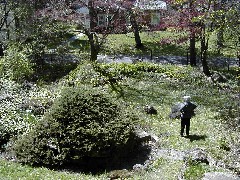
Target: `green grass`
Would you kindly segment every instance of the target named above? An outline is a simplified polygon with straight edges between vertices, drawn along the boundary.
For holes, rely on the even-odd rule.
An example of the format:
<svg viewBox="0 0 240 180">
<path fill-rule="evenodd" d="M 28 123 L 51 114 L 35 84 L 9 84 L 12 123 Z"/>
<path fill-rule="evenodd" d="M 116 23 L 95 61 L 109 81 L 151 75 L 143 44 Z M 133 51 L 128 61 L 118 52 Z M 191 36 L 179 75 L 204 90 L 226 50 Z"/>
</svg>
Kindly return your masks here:
<svg viewBox="0 0 240 180">
<path fill-rule="evenodd" d="M 175 43 L 175 40 L 177 40 L 181 37 L 185 37 L 187 32 L 182 31 L 178 32 L 174 31 L 170 31 L 166 31 L 150 32 L 144 32 L 140 33 L 140 35 L 142 42 L 145 46 L 146 50 L 142 51 L 135 48 L 135 43 L 133 33 L 124 34 L 120 34 L 108 35 L 107 42 L 104 49 L 101 53 L 112 54 L 116 54 L 139 55 L 150 55 L 149 49 L 151 49 L 153 53 L 153 56 L 170 55 L 187 56 L 187 50 L 189 47 L 189 42 L 187 41 L 180 43 Z M 220 54 L 217 53 L 216 46 L 217 41 L 215 32 L 211 32 L 209 35 L 209 46 L 208 53 L 209 57 L 221 56 L 230 57 L 236 57 L 236 48 L 232 46 L 233 42 L 226 40 L 225 45 L 222 49 Z M 168 44 L 163 44 L 159 43 L 164 39 L 173 39 L 172 43 Z M 197 55 L 200 56 L 200 42 L 197 38 L 196 45 L 197 51 Z"/>
<path fill-rule="evenodd" d="M 160 158 L 156 160 L 149 169 L 148 171 L 141 174 L 140 173 L 141 177 L 142 178 L 138 178 L 142 180 L 144 179 L 149 180 L 156 180 L 160 179 L 169 180 L 177 179 L 183 165 L 183 163 L 182 161 L 178 161 L 168 160 L 161 158 Z M 138 179 L 137 177 L 136 179 Z"/>
<path fill-rule="evenodd" d="M 121 34 L 111 34 L 107 36 L 106 41 L 101 49 L 100 54 L 105 54 L 116 55 L 120 54 L 131 55 L 139 55 L 141 56 L 146 55 L 150 56 L 151 52 L 153 56 L 171 55 L 180 56 L 187 56 L 188 51 L 189 47 L 189 41 L 185 40 L 182 44 L 177 41 L 182 38 L 187 37 L 187 33 L 183 30 L 179 31 L 175 31 L 170 29 L 165 31 L 145 32 L 140 33 L 141 40 L 145 47 L 145 50 L 140 50 L 135 48 L 135 44 L 134 37 L 133 33 Z M 208 32 L 207 36 L 209 36 L 209 40 L 208 55 L 209 58 L 213 58 L 219 56 L 228 57 L 226 58 L 232 57 L 236 58 L 237 52 L 239 48 L 234 44 L 236 44 L 235 40 L 230 39 L 224 36 L 224 45 L 221 49 L 221 53 L 218 53 L 217 48 L 217 37 L 216 32 Z M 90 52 L 89 44 L 86 35 L 80 39 L 73 42 L 68 43 L 69 48 L 71 51 L 84 56 Z M 197 55 L 200 59 L 200 52 L 201 46 L 200 39 L 196 37 L 196 49 Z M 160 43 L 166 39 L 171 39 L 171 43 Z"/>
<path fill-rule="evenodd" d="M 222 110 L 226 109 L 227 105 L 237 101 L 235 97 L 240 90 L 237 84 L 237 73 L 239 73 L 239 69 L 231 69 L 231 71 L 221 71 L 225 74 L 229 73 L 228 78 L 230 78 L 227 83 L 219 84 L 213 84 L 202 74 L 198 68 L 171 65 L 154 67 L 156 71 L 148 72 L 144 68 L 140 71 L 137 63 L 136 65 L 112 65 L 111 68 L 112 75 L 120 78 L 119 84 L 122 88 L 124 96 L 122 99 L 128 106 L 128 108 L 136 113 L 140 119 L 141 126 L 147 131 L 157 135 L 160 139 L 157 147 L 165 149 L 188 150 L 200 147 L 206 150 L 210 155 L 216 159 L 226 161 L 234 161 L 229 155 L 228 147 L 237 142 L 239 138 L 239 128 L 235 131 L 226 128 L 224 120 L 220 114 Z M 15 97 L 26 96 L 30 99 L 55 99 L 59 94 L 62 87 L 72 83 L 76 85 L 90 82 L 98 85 L 106 79 L 93 71 L 90 65 L 84 64 L 65 77 L 61 76 L 63 71 L 66 75 L 72 67 L 49 67 L 47 73 L 43 71 L 38 74 L 43 74 L 42 79 L 56 81 L 52 83 L 37 86 L 32 90 L 28 91 L 24 94 L 14 94 Z M 56 171 L 41 167 L 36 168 L 5 160 L 1 157 L 0 162 L 0 179 L 6 180 L 11 179 L 24 179 L 29 180 L 34 179 L 107 179 L 108 172 L 99 175 L 85 174 L 80 172 Z M 184 162 L 161 158 L 157 158 L 152 163 L 148 169 L 136 172 L 131 172 L 131 177 L 128 179 L 170 179 L 176 179 L 182 169 Z M 183 138 L 179 136 L 180 126 L 180 119 L 169 119 L 168 115 L 173 104 L 182 100 L 183 95 L 191 95 L 193 100 L 198 104 L 196 115 L 191 122 L 191 127 L 190 131 L 192 138 Z M 142 40 L 146 47 L 152 49 L 154 55 L 186 55 L 186 45 L 179 46 L 175 45 L 167 45 L 163 46 L 159 45 L 160 38 L 171 36 L 175 36 L 172 32 L 162 31 L 164 32 L 145 33 L 141 33 Z M 131 34 L 117 34 L 109 36 L 104 53 L 115 54 L 126 54 L 130 55 L 147 53 L 134 49 L 134 39 Z M 209 166 L 193 164 L 188 166 L 185 175 L 187 179 L 197 179 L 205 172 L 213 170 Z M 153 105 L 158 111 L 158 115 L 147 115 L 143 110 L 146 105 Z M 210 47 L 214 50 L 214 37 L 211 37 Z M 109 89 L 108 84 L 103 84 L 103 89 Z M 82 47 L 81 51 L 86 51 L 87 48 Z M 150 67 L 150 65 L 144 64 L 143 67 Z M 214 169 L 214 170 L 227 171 L 222 169 Z M 71 45 L 77 47 L 77 43 Z"/>
<path fill-rule="evenodd" d="M 185 66 L 180 67 L 174 65 L 154 67 L 161 71 L 159 73 L 153 72 L 140 72 L 135 69 L 140 65 L 125 65 L 124 69 L 119 70 L 116 65 L 115 69 L 119 76 L 127 72 L 128 75 L 119 82 L 123 90 L 124 95 L 122 100 L 127 104 L 129 108 L 137 114 L 140 119 L 141 126 L 148 131 L 160 137 L 158 144 L 159 148 L 181 150 L 188 150 L 196 148 L 203 148 L 215 159 L 231 161 L 231 158 L 227 156 L 229 152 L 224 146 L 228 147 L 238 136 L 238 131 L 227 130 L 219 116 L 220 111 L 226 102 L 231 101 L 232 96 L 238 91 L 229 91 L 232 93 L 227 93 L 208 81 L 198 69 Z M 108 173 L 104 173 L 99 175 L 95 175 L 63 171 L 56 171 L 45 168 L 35 168 L 0 159 L 0 179 L 107 179 Z M 198 103 L 198 107 L 196 112 L 196 116 L 192 119 L 190 132 L 192 139 L 184 138 L 179 136 L 180 126 L 180 119 L 169 119 L 168 115 L 173 104 L 182 100 L 181 97 L 187 94 L 191 95 L 194 101 Z M 131 172 L 131 179 L 157 179 L 160 177 L 163 179 L 176 179 L 182 168 L 184 161 L 175 161 L 161 158 L 157 158 L 148 169 L 138 172 Z M 38 88 L 39 94 L 35 90 L 34 95 L 39 96 L 43 93 L 48 95 L 50 99 L 57 95 L 54 91 L 59 91 L 64 86 L 73 81 L 76 85 L 79 83 L 84 83 L 96 81 L 106 77 L 100 77 L 91 70 L 90 66 L 84 64 L 68 76 L 62 79 L 57 83 L 46 85 Z M 204 173 L 211 170 L 210 166 L 196 165 L 189 166 L 185 174 L 188 179 L 200 176 Z M 158 115 L 149 115 L 143 112 L 144 105 L 153 105 L 158 111 Z M 236 83 L 236 78 L 231 80 Z M 108 89 L 107 84 L 103 88 Z M 145 67 L 149 66 L 145 63 Z"/>
<path fill-rule="evenodd" d="M 92 175 L 88 174 L 71 172 L 65 171 L 56 171 L 52 170 L 42 167 L 34 168 L 26 165 L 22 165 L 15 163 L 9 162 L 5 160 L 0 159 L 0 179 L 3 180 L 43 180 L 41 179 L 47 180 L 51 180 L 55 179 L 62 180 L 83 180 L 87 179 L 91 180 L 98 179 L 107 179 L 106 174 L 98 175 Z"/>
<path fill-rule="evenodd" d="M 150 55 L 150 51 L 151 49 L 154 56 L 161 55 L 186 55 L 186 49 L 185 51 L 186 46 L 179 46 L 174 44 L 170 45 L 161 45 L 160 43 L 161 39 L 171 37 L 176 40 L 178 34 L 170 32 L 165 31 L 161 31 L 159 32 L 144 32 L 140 33 L 141 39 L 146 48 L 146 50 L 142 51 L 135 48 L 134 49 L 135 45 L 134 37 L 132 33 L 124 34 L 119 34 L 109 35 L 107 39 L 107 43 L 105 46 L 105 51 L 103 51 L 103 53 L 112 54 L 119 54 L 138 55 Z"/>
<path fill-rule="evenodd" d="M 135 48 L 135 44 L 134 37 L 133 33 L 121 34 L 111 34 L 107 36 L 106 41 L 101 49 L 100 54 L 118 55 L 118 54 L 131 55 L 146 56 L 144 55 L 150 56 L 152 51 L 152 56 L 161 56 L 165 55 L 182 56 L 187 56 L 189 47 L 189 40 L 185 41 L 182 43 L 178 43 L 179 38 L 187 37 L 186 32 L 182 31 L 177 32 L 172 30 L 165 30 L 167 31 L 145 32 L 140 33 L 141 40 L 144 45 L 144 50 L 140 50 Z M 209 40 L 208 57 L 213 58 L 219 56 L 223 56 L 228 58 L 232 57 L 236 58 L 236 53 L 237 49 L 234 45 L 236 43 L 232 41 L 225 38 L 224 46 L 221 50 L 220 54 L 218 53 L 216 48 L 217 46 L 217 37 L 215 32 L 209 32 Z M 90 46 L 85 36 L 82 39 L 71 42 L 68 44 L 70 51 L 85 57 L 90 51 Z M 197 57 L 200 58 L 200 41 L 198 37 L 196 40 L 196 47 Z M 171 39 L 172 43 L 160 43 L 166 39 Z"/>
</svg>

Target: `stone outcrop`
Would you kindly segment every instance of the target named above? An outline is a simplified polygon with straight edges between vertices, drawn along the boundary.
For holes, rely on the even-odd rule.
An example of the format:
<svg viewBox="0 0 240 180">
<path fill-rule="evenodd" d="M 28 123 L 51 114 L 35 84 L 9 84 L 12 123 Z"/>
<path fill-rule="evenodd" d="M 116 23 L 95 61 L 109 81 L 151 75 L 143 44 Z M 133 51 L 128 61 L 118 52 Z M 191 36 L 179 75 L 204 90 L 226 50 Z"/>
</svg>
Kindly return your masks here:
<svg viewBox="0 0 240 180">
<path fill-rule="evenodd" d="M 204 163 L 209 164 L 209 159 L 207 153 L 207 152 L 202 149 L 198 148 L 192 150 L 191 149 L 186 157 L 188 157 L 185 159 L 191 159 L 191 161 L 198 163 Z"/>
<path fill-rule="evenodd" d="M 227 78 L 221 74 L 216 72 L 213 74 L 212 74 L 211 78 L 213 82 L 222 83 L 226 82 L 227 80 Z"/>
<path fill-rule="evenodd" d="M 150 105 L 148 105 L 144 107 L 144 111 L 148 114 L 157 114 L 157 110 L 152 106 Z"/>
</svg>

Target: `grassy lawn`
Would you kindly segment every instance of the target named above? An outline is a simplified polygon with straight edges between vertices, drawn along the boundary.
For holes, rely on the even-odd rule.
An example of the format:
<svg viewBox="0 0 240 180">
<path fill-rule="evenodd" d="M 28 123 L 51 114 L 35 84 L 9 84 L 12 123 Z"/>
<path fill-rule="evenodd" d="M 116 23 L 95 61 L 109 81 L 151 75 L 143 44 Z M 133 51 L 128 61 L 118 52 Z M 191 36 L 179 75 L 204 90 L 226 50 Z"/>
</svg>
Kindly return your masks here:
<svg viewBox="0 0 240 180">
<path fill-rule="evenodd" d="M 147 131 L 158 136 L 160 139 L 157 145 L 159 149 L 172 149 L 181 151 L 190 150 L 196 148 L 201 148 L 208 152 L 210 156 L 218 160 L 228 161 L 232 161 L 228 151 L 222 148 L 223 141 L 226 146 L 231 146 L 233 141 L 237 139 L 238 131 L 234 131 L 227 129 L 219 115 L 220 110 L 225 107 L 226 102 L 233 101 L 233 96 L 237 94 L 239 87 L 235 85 L 224 90 L 220 90 L 218 86 L 213 84 L 206 79 L 198 69 L 185 66 L 181 67 L 172 65 L 168 66 L 160 66 L 160 70 L 164 69 L 163 73 L 149 72 L 144 72 L 136 74 L 132 76 L 128 76 L 119 82 L 123 90 L 124 95 L 122 99 L 132 111 L 136 112 L 140 120 L 139 124 Z M 110 172 L 106 172 L 102 174 L 98 175 L 85 174 L 80 172 L 56 171 L 45 168 L 36 168 L 0 159 L 0 178 L 3 179 L 107 179 Z M 161 157 L 154 160 L 147 169 L 139 171 L 130 171 L 130 175 L 128 179 L 161 179 L 177 179 L 177 177 L 182 170 L 184 161 L 167 159 Z M 170 107 L 177 102 L 181 101 L 183 95 L 191 95 L 193 100 L 198 104 L 196 115 L 191 121 L 190 138 L 184 138 L 179 136 L 180 126 L 180 119 L 169 119 Z M 57 92 L 72 78 L 76 84 L 98 81 L 98 78 L 94 72 L 82 65 L 70 75 L 63 78 L 57 83 L 40 86 L 31 93 L 32 97 L 37 98 L 44 100 L 43 94 L 47 94 L 48 97 L 57 95 Z M 187 179 L 198 179 L 203 173 L 213 170 L 228 171 L 208 166 L 199 165 L 187 167 L 186 175 Z M 158 115 L 148 115 L 143 110 L 146 105 L 153 105 L 158 111 Z M 108 89 L 107 84 L 103 87 Z M 225 92 L 231 90 L 229 94 Z"/>
<path fill-rule="evenodd" d="M 226 163 L 239 161 L 230 155 L 231 149 L 239 140 L 239 128 L 233 130 L 226 125 L 235 119 L 228 114 L 230 105 L 232 107 L 238 103 L 237 95 L 240 90 L 237 77 L 238 69 L 233 69 L 224 73 L 229 80 L 225 83 L 213 83 L 206 77 L 202 73 L 199 68 L 194 68 L 186 66 L 166 65 L 158 65 L 156 71 L 148 72 L 137 69 L 135 65 L 111 65 L 108 72 L 113 72 L 113 76 L 120 77 L 119 85 L 122 89 L 123 96 L 119 99 L 126 104 L 130 111 L 134 111 L 140 120 L 139 125 L 146 131 L 159 137 L 159 141 L 156 146 L 160 149 L 173 149 L 177 151 L 185 151 L 197 148 L 204 149 L 212 158 Z M 39 72 L 43 79 L 49 79 L 49 83 L 39 81 L 29 90 L 23 89 L 21 84 L 13 82 L 6 84 L 4 80 L 0 82 L 1 91 L 7 91 L 15 98 L 8 104 L 0 101 L 0 115 L 7 119 L 6 114 L 10 116 L 10 125 L 15 127 L 21 121 L 23 129 L 30 119 L 33 123 L 42 118 L 42 115 L 36 116 L 30 113 L 25 116 L 20 115 L 19 104 L 26 98 L 31 101 L 36 101 L 43 105 L 47 104 L 49 99 L 53 100 L 58 96 L 62 88 L 74 82 L 75 85 L 92 83 L 97 86 L 105 79 L 91 69 L 91 65 L 84 63 L 68 74 L 73 65 L 53 71 L 58 67 L 53 66 L 49 67 L 51 73 Z M 37 179 L 107 179 L 112 172 L 105 172 L 101 174 L 92 174 L 62 170 L 53 170 L 42 167 L 32 167 L 7 160 L 2 157 L 0 160 L 0 179 L 7 180 L 27 179 L 25 180 Z M 143 170 L 135 171 L 129 171 L 129 176 L 122 175 L 127 179 L 151 180 L 158 179 L 177 179 L 179 175 L 183 171 L 184 161 L 158 157 L 151 162 L 150 166 Z M 170 119 L 169 115 L 172 105 L 181 101 L 184 95 L 191 95 L 193 101 L 198 104 L 196 115 L 191 121 L 190 138 L 180 137 L 180 119 Z M 175 55 L 186 56 L 186 44 L 179 45 L 159 45 L 160 39 L 171 36 L 174 38 L 179 35 L 164 31 L 166 32 L 155 32 L 141 33 L 142 40 L 146 47 L 152 50 L 154 56 L 161 55 Z M 118 34 L 109 36 L 103 53 L 110 54 L 125 54 L 129 55 L 142 54 L 150 53 L 134 49 L 134 39 L 132 34 Z M 215 171 L 228 171 L 230 170 L 215 167 L 211 167 L 203 164 L 191 165 L 191 163 L 183 173 L 186 179 L 200 179 L 204 172 Z M 151 105 L 155 107 L 158 113 L 155 115 L 146 114 L 143 110 L 146 105 Z M 214 55 L 215 37 L 211 36 L 210 51 Z M 117 93 L 104 83 L 102 88 L 112 93 Z M 146 63 L 143 67 L 152 68 L 156 68 Z M 224 118 L 221 112 L 225 110 L 225 115 L 229 115 Z M 89 49 L 82 46 L 82 51 L 86 51 Z M 78 44 L 74 44 L 73 48 L 78 48 Z M 226 54 L 233 55 L 234 53 L 230 51 Z M 127 72 L 123 76 L 122 71 Z"/>
<path fill-rule="evenodd" d="M 51 180 L 55 179 L 62 180 L 69 180 L 69 179 L 73 180 L 82 179 L 80 180 L 87 179 L 91 180 L 98 179 L 107 179 L 106 174 L 98 175 L 93 175 L 81 173 L 77 173 L 65 171 L 56 171 L 48 169 L 43 167 L 35 168 L 25 165 L 24 166 L 19 164 L 6 161 L 1 159 L 0 162 L 0 179 L 3 180 L 43 180 L 41 179 Z"/>
<path fill-rule="evenodd" d="M 107 43 L 105 49 L 106 49 L 104 53 L 111 54 L 121 54 L 134 55 L 136 54 L 141 55 L 150 54 L 151 49 L 154 56 L 163 55 L 186 55 L 186 45 L 180 46 L 174 45 L 176 44 L 168 45 L 160 45 L 161 39 L 164 39 L 168 37 L 172 37 L 173 39 L 177 38 L 179 34 L 174 33 L 165 31 L 160 31 L 162 32 L 144 32 L 140 34 L 142 42 L 145 45 L 146 49 L 145 51 L 138 50 L 134 48 L 135 44 L 134 37 L 132 33 L 125 34 L 121 34 L 109 35 L 107 39 Z"/>
<path fill-rule="evenodd" d="M 121 34 L 109 35 L 107 39 L 107 43 L 106 44 L 104 53 L 109 54 L 119 54 L 136 55 L 134 54 L 143 55 L 150 54 L 149 49 L 152 50 L 153 56 L 169 55 L 186 56 L 187 54 L 187 50 L 189 46 L 189 42 L 185 41 L 182 43 L 178 43 L 177 40 L 182 37 L 182 38 L 186 36 L 186 33 L 183 31 L 179 32 L 169 31 L 161 31 L 157 32 L 144 32 L 140 33 L 140 35 L 142 42 L 145 46 L 147 50 L 143 51 L 135 49 L 134 46 L 135 46 L 134 37 L 132 33 L 125 34 Z M 208 54 L 210 57 L 215 56 L 219 56 L 216 51 L 216 41 L 217 43 L 216 34 L 212 31 L 209 35 L 209 45 Z M 234 42 L 229 42 L 227 41 L 221 52 L 221 56 L 232 57 L 236 57 L 236 50 L 234 46 L 233 47 Z M 201 57 L 200 56 L 200 42 L 197 38 L 196 44 L 197 52 L 197 56 Z M 163 41 L 169 41 L 170 38 L 173 41 L 170 43 L 163 43 Z"/>
</svg>

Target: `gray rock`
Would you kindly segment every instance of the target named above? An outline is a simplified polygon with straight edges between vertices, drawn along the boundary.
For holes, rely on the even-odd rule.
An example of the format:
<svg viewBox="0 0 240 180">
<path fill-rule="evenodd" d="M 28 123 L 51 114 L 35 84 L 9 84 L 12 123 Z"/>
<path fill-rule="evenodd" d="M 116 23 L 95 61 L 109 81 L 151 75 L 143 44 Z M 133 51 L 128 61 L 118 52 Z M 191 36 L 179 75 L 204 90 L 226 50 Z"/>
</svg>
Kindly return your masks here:
<svg viewBox="0 0 240 180">
<path fill-rule="evenodd" d="M 148 105 L 144 107 L 144 111 L 148 114 L 157 114 L 157 110 L 152 106 Z"/>
<path fill-rule="evenodd" d="M 136 135 L 141 142 L 147 142 L 151 141 L 153 143 L 157 143 L 159 141 L 159 137 L 153 134 L 151 134 L 145 131 L 140 129 L 136 129 L 135 131 Z"/>
<path fill-rule="evenodd" d="M 167 159 L 176 160 L 184 160 L 186 156 L 186 152 L 178 150 L 170 149 L 159 149 L 157 152 L 157 156 L 160 157 Z"/>
<path fill-rule="evenodd" d="M 204 180 L 240 180 L 240 178 L 232 174 L 221 172 L 207 172 L 209 173 L 205 173 L 203 178 L 201 179 Z"/>
<path fill-rule="evenodd" d="M 141 142 L 151 141 L 152 138 L 150 134 L 142 130 L 135 130 L 135 132 L 137 136 Z"/>
<path fill-rule="evenodd" d="M 141 164 L 135 164 L 133 167 L 134 172 L 135 171 L 139 171 L 144 169 L 144 166 Z"/>
<path fill-rule="evenodd" d="M 194 162 L 199 162 L 209 164 L 209 161 L 207 153 L 202 149 L 198 148 L 191 150 L 188 155 L 186 159 L 190 159 L 189 158 Z"/>
<path fill-rule="evenodd" d="M 28 90 L 33 88 L 34 86 L 34 84 L 30 82 L 26 81 L 24 81 L 22 85 L 22 86 L 24 89 L 28 89 Z"/>
<path fill-rule="evenodd" d="M 214 73 L 211 77 L 211 78 L 213 82 L 223 83 L 227 81 L 227 78 L 221 74 L 219 73 Z"/>
<path fill-rule="evenodd" d="M 159 137 L 155 135 L 151 135 L 151 141 L 155 143 L 159 141 Z"/>
<path fill-rule="evenodd" d="M 13 96 L 8 94 L 4 94 L 0 96 L 0 101 L 9 101 L 13 100 Z"/>
</svg>

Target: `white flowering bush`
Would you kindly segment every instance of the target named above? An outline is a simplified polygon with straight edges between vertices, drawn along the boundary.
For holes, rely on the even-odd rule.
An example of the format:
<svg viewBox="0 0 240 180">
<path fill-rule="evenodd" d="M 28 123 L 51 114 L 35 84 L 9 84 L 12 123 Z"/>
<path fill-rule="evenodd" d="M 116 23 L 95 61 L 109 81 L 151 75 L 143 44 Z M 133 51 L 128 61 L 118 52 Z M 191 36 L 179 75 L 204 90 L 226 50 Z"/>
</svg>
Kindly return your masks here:
<svg viewBox="0 0 240 180">
<path fill-rule="evenodd" d="M 22 98 L 23 97 L 19 96 L 25 92 L 21 91 L 20 85 L 8 79 L 2 78 L 0 80 L 0 109 L 0 141 L 1 145 L 5 143 L 9 140 L 9 138 L 16 134 L 20 131 L 23 131 L 28 128 L 28 124 L 24 121 L 23 120 L 25 115 L 29 119 L 33 118 L 31 116 L 27 116 L 23 113 L 18 110 L 18 105 L 21 104 Z"/>
<path fill-rule="evenodd" d="M 28 132 L 35 125 L 38 120 L 42 118 L 42 116 L 47 109 L 51 106 L 52 102 L 57 95 L 57 91 L 50 89 L 51 88 L 38 87 L 35 85 L 33 83 L 30 89 L 23 88 L 23 84 L 21 84 L 6 78 L 0 78 L 0 147 L 8 142 L 10 138 L 18 136 L 20 134 Z"/>
</svg>

